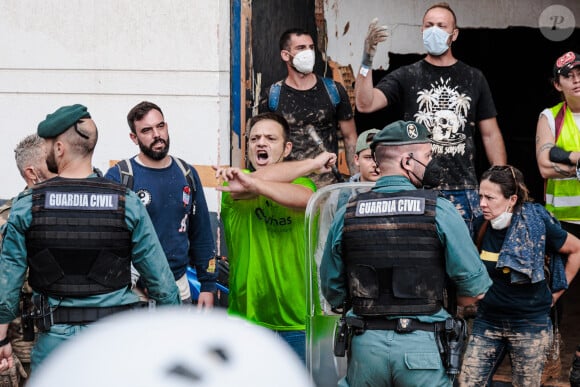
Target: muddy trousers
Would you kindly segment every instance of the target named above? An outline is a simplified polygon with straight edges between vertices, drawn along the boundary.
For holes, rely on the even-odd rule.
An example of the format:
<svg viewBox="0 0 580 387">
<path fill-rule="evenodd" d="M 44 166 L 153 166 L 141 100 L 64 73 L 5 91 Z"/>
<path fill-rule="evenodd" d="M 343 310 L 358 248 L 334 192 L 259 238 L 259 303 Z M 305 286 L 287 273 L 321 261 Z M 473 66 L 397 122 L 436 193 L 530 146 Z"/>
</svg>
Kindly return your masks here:
<svg viewBox="0 0 580 387">
<path fill-rule="evenodd" d="M 542 373 L 546 359 L 546 351 L 552 339 L 552 324 L 549 316 L 532 319 L 493 321 L 477 317 L 474 322 L 468 346 L 464 356 L 463 364 L 459 379 L 460 386 L 485 386 L 490 375 L 498 361 L 502 359 L 504 353 L 508 354 L 511 360 L 512 368 L 512 383 L 514 387 L 522 386 L 531 387 L 540 386 Z"/>
</svg>

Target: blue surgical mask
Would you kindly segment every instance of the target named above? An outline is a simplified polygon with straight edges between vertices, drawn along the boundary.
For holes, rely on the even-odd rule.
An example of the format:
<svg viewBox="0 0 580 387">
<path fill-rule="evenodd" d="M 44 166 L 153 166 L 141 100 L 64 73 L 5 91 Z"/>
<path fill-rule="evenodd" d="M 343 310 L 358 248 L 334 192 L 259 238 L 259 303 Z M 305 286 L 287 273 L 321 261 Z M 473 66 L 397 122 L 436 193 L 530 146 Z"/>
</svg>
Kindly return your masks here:
<svg viewBox="0 0 580 387">
<path fill-rule="evenodd" d="M 435 56 L 439 56 L 445 53 L 449 48 L 447 41 L 451 35 L 444 30 L 436 26 L 431 26 L 433 27 L 428 28 L 423 31 L 423 42 L 426 49 L 428 53 Z"/>
</svg>

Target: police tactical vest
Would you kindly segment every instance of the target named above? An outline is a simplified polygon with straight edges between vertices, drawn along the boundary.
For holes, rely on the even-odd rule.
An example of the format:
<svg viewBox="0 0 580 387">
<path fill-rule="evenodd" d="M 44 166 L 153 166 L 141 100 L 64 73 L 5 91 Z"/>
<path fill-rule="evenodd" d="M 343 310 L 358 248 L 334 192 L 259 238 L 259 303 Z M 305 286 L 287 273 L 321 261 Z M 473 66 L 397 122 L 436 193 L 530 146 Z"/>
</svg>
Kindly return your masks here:
<svg viewBox="0 0 580 387">
<path fill-rule="evenodd" d="M 32 223 L 26 234 L 29 269 L 29 283 L 34 290 L 53 296 L 79 297 L 107 293 L 130 285 L 130 268 L 132 245 L 131 234 L 125 222 L 125 196 L 126 188 L 103 178 L 79 179 L 63 179 L 57 177 L 39 185 L 32 191 Z"/>
<path fill-rule="evenodd" d="M 433 314 L 442 307 L 445 282 L 445 266 L 442 246 L 436 231 L 435 219 L 436 191 L 414 190 L 388 194 L 371 191 L 360 194 L 348 203 L 345 215 L 342 242 L 342 255 L 345 262 L 351 300 L 354 312 L 361 316 L 413 315 Z"/>
</svg>

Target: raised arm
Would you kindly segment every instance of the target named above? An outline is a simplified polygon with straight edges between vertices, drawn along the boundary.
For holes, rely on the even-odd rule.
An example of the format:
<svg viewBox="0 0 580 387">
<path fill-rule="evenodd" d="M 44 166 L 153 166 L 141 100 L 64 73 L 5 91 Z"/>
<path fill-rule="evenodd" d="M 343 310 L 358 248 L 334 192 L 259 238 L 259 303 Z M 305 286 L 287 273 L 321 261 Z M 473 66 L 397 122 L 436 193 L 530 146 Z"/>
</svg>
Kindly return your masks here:
<svg viewBox="0 0 580 387">
<path fill-rule="evenodd" d="M 388 37 L 387 26 L 378 26 L 378 19 L 374 18 L 370 23 L 364 45 L 363 56 L 360 70 L 357 76 L 355 84 L 355 96 L 356 106 L 359 111 L 364 113 L 376 111 L 387 106 L 388 102 L 384 94 L 373 87 L 372 76 L 372 63 L 378 43 L 385 41 Z"/>
</svg>

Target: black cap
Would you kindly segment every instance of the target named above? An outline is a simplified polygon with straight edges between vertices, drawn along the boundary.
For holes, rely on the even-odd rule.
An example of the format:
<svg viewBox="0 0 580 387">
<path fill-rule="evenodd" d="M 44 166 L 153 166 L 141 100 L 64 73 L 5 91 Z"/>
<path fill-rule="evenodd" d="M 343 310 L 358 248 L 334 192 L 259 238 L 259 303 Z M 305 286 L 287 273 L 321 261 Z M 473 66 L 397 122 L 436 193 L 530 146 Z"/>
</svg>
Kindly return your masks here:
<svg viewBox="0 0 580 387">
<path fill-rule="evenodd" d="M 570 71 L 574 68 L 580 66 L 580 55 L 571 51 L 569 51 L 557 59 L 553 69 L 554 74 L 554 78 L 558 78 L 559 75 L 567 76 Z"/>
</svg>

